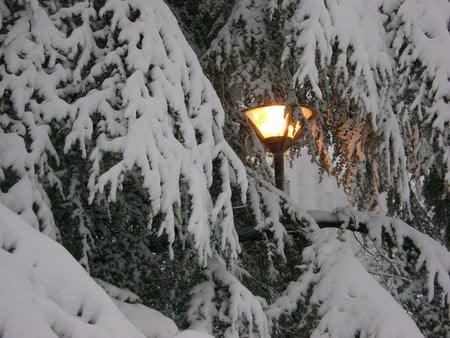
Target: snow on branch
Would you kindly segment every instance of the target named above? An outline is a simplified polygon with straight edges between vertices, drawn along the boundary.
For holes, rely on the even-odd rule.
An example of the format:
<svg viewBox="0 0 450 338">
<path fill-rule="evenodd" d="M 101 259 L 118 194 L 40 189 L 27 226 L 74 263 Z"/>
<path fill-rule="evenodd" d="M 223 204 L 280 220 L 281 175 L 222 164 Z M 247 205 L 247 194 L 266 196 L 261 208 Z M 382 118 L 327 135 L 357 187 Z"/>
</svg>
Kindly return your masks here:
<svg viewBox="0 0 450 338">
<path fill-rule="evenodd" d="M 331 227 L 344 229 L 352 231 L 358 231 L 368 235 L 373 240 L 377 247 L 392 249 L 406 253 L 413 249 L 419 251 L 416 259 L 409 262 L 404 261 L 403 264 L 411 263 L 417 274 L 423 269 L 426 273 L 425 283 L 428 291 L 428 301 L 431 302 L 437 293 L 436 286 L 442 289 L 441 302 L 444 307 L 449 307 L 450 281 L 450 252 L 440 243 L 429 236 L 413 228 L 400 219 L 371 213 L 358 212 L 348 208 L 339 208 L 331 213 L 322 211 L 310 211 L 308 212 L 317 222 L 322 228 Z M 387 235 L 390 241 L 385 240 Z"/>
<path fill-rule="evenodd" d="M 303 255 L 305 265 L 299 267 L 302 276 L 296 281 L 290 283 L 283 295 L 270 305 L 267 311 L 269 318 L 273 321 L 279 320 L 281 316 L 291 314 L 304 304 L 317 309 L 318 318 L 310 309 L 303 315 L 313 322 L 314 328 L 310 337 L 320 337 L 324 336 L 339 337 L 361 336 L 395 337 L 403 336 L 414 337 L 422 337 L 418 328 L 402 307 L 394 300 L 388 292 L 371 277 L 346 244 L 334 238 L 330 238 L 327 230 L 318 230 L 312 237 L 315 243 L 304 250 Z"/>
<path fill-rule="evenodd" d="M 284 249 L 286 241 L 289 241 L 287 229 L 299 233 L 305 237 L 316 229 L 318 229 L 317 225 L 308 213 L 300 208 L 288 195 L 275 188 L 272 184 L 259 177 L 253 172 L 249 170 L 248 206 L 252 212 L 256 225 L 252 228 L 245 226 L 238 229 L 241 240 L 245 241 L 252 238 L 257 238 L 261 234 L 269 235 L 275 243 L 276 253 L 285 259 Z"/>
<path fill-rule="evenodd" d="M 448 38 L 448 22 L 450 18 L 450 6 L 447 0 L 433 0 L 426 4 L 413 0 L 404 1 L 384 1 L 383 5 L 388 13 L 394 13 L 393 6 L 397 17 L 391 18 L 397 22 L 391 28 L 395 34 L 393 40 L 393 49 L 406 76 L 416 76 L 415 72 L 421 72 L 421 80 L 430 79 L 431 87 L 426 89 L 430 95 L 435 96 L 434 107 L 430 107 L 431 117 L 424 117 L 429 121 L 435 113 L 437 117 L 434 123 L 435 128 L 442 130 L 445 123 L 449 121 L 449 116 L 441 111 L 438 107 L 448 95 L 450 88 L 450 81 L 448 77 L 450 69 L 450 61 L 444 56 L 450 52 L 450 42 Z M 424 66 L 421 71 L 413 66 L 417 60 Z"/>
<path fill-rule="evenodd" d="M 418 315 L 414 313 L 414 320 L 430 311 L 448 311 L 448 295 L 450 283 L 450 253 L 439 243 L 428 236 L 412 228 L 401 220 L 375 214 L 359 212 L 344 208 L 332 212 L 320 211 L 310 211 L 305 215 L 297 210 L 294 203 L 280 196 L 286 211 L 290 208 L 293 216 L 297 214 L 297 222 L 292 219 L 282 227 L 289 233 L 307 238 L 313 244 L 303 251 L 303 264 L 297 267 L 300 275 L 299 280 L 290 283 L 281 297 L 268 307 L 266 311 L 272 331 L 285 316 L 290 316 L 299 311 L 302 315 L 302 322 L 314 323 L 312 335 L 350 336 L 365 334 L 386 337 L 400 335 L 419 337 L 421 333 L 407 312 L 411 302 L 425 308 L 429 305 L 420 300 L 424 291 L 428 288 L 428 302 L 434 302 L 434 297 L 440 296 L 440 308 L 430 306 L 428 311 Z M 394 276 L 389 275 L 389 271 L 385 269 L 380 272 L 382 276 L 396 278 L 401 281 L 393 291 L 389 285 L 381 285 L 373 278 L 379 278 L 378 274 L 363 266 L 354 255 L 350 244 L 337 238 L 335 230 L 330 232 L 329 228 L 346 229 L 368 234 L 390 265 L 394 264 Z M 252 238 L 245 228 L 238 231 L 244 235 L 246 240 Z M 260 230 L 270 235 L 268 227 Z M 408 254 L 417 251 L 416 258 Z M 295 223 L 304 224 L 299 229 Z M 260 206 L 268 202 L 258 201 Z M 393 259 L 386 258 L 393 253 Z M 393 292 L 394 297 L 384 288 Z M 410 285 L 412 278 L 415 285 Z M 256 235 L 257 231 L 253 230 L 252 234 Z"/>
<path fill-rule="evenodd" d="M 238 337 L 244 335 L 251 337 L 256 336 L 264 337 L 269 336 L 269 328 L 267 319 L 264 311 L 265 303 L 263 299 L 255 296 L 231 273 L 227 269 L 225 261 L 219 255 L 215 255 L 208 261 L 208 267 L 215 279 L 223 285 L 228 290 L 229 296 L 220 306 L 218 315 L 220 320 L 226 323 L 228 327 L 225 332 L 225 337 Z"/>
<path fill-rule="evenodd" d="M 119 288 L 111 284 L 98 279 L 93 280 L 88 274 L 62 246 L 35 230 L 15 213 L 0 203 L 0 274 L 2 278 L 2 293 L 0 293 L 0 312 L 2 316 L 0 331 L 4 337 L 60 337 L 64 336 L 79 337 L 111 338 L 128 337 L 132 338 L 149 337 L 169 337 L 182 336 L 174 322 L 160 312 L 138 303 L 139 297 L 128 290 Z M 203 337 L 201 332 L 189 331 L 194 337 Z M 26 317 L 27 325 L 23 325 Z"/>
<path fill-rule="evenodd" d="M 225 87 L 229 88 L 234 87 L 232 95 L 235 102 L 228 102 L 233 105 L 238 102 L 253 103 L 258 100 L 279 99 L 273 84 L 279 85 L 278 80 L 280 61 L 277 57 L 277 53 L 281 54 L 281 49 L 270 43 L 273 38 L 270 34 L 268 24 L 276 7 L 274 1 L 264 0 L 244 0 L 235 2 L 230 15 L 201 59 L 211 68 L 218 69 L 212 73 L 226 74 L 226 80 Z M 225 82 L 223 76 L 219 75 L 213 80 L 218 83 Z"/>
<path fill-rule="evenodd" d="M 231 257 L 236 257 L 239 247 L 236 235 L 232 235 L 232 211 L 230 201 L 230 187 L 232 179 L 236 178 L 245 191 L 245 170 L 224 141 L 221 129 L 223 122 L 223 111 L 210 83 L 203 74 L 195 55 L 184 38 L 170 10 L 161 3 L 155 4 L 153 9 L 138 2 L 130 2 L 140 14 L 140 19 L 131 25 L 124 16 L 113 17 L 113 21 L 117 20 L 116 28 L 122 31 L 118 38 L 129 41 L 132 28 L 138 29 L 142 37 L 142 49 L 130 50 L 125 65 L 135 71 L 127 80 L 123 89 L 123 107 L 128 126 L 123 153 L 123 165 L 122 170 L 105 181 L 114 182 L 117 176 L 136 166 L 141 170 L 145 185 L 149 191 L 153 214 L 160 213 L 165 217 L 160 228 L 169 236 L 170 245 L 174 240 L 175 226 L 184 226 L 176 216 L 182 199 L 179 184 L 186 184 L 192 209 L 187 218 L 187 230 L 194 238 L 202 262 L 210 255 L 210 234 L 218 215 L 223 232 L 221 248 L 230 245 Z M 213 184 L 213 162 L 216 158 L 220 159 L 221 165 L 218 173 L 221 180 L 222 195 L 214 202 L 209 191 Z M 121 11 L 114 6 L 122 6 L 122 2 L 108 1 L 103 11 L 113 11 L 115 16 Z M 139 59 L 141 56 L 150 62 L 137 67 L 130 58 Z M 146 42 L 151 45 L 151 58 L 147 56 Z M 104 173 L 93 172 L 101 183 Z M 234 168 L 235 176 L 231 177 L 228 167 Z M 93 187 L 92 194 L 98 189 Z"/>
<path fill-rule="evenodd" d="M 26 5 L 30 8 L 19 10 L 15 20 L 8 19 L 8 26 L 0 36 L 0 95 L 2 104 L 0 106 L 0 179 L 3 183 L 0 200 L 23 217 L 28 222 L 52 238 L 57 238 L 58 234 L 50 207 L 49 200 L 43 186 L 44 181 L 52 185 L 60 186 L 60 182 L 48 160 L 59 164 L 59 157 L 50 138 L 51 131 L 41 110 L 41 102 L 55 97 L 55 86 L 57 82 L 67 77 L 66 72 L 59 69 L 48 73 L 41 71 L 47 57 L 50 63 L 59 57 L 52 45 L 63 41 L 60 34 L 54 34 L 55 28 L 42 8 L 33 0 Z M 5 9 L 5 5 L 2 1 L 2 14 L 10 11 Z M 40 35 L 43 31 L 50 36 L 45 37 Z"/>
<path fill-rule="evenodd" d="M 190 292 L 191 298 L 189 304 L 189 308 L 187 312 L 187 319 L 190 325 L 190 328 L 203 332 L 212 334 L 213 330 L 214 318 L 218 316 L 218 312 L 214 302 L 215 294 L 215 284 L 211 281 L 205 281 L 195 286 Z"/>
<path fill-rule="evenodd" d="M 283 53 L 282 62 L 286 62 L 291 55 L 295 53 L 296 57 L 295 64 L 299 66 L 294 75 L 292 80 L 294 84 L 304 84 L 306 77 L 311 84 L 313 90 L 318 98 L 322 98 L 322 93 L 319 87 L 319 72 L 316 63 L 316 54 L 320 52 L 320 58 L 321 66 L 324 67 L 327 63 L 331 62 L 331 47 L 329 41 L 332 39 L 331 32 L 332 23 L 324 2 L 319 1 L 301 1 L 293 16 L 290 25 L 291 32 L 287 37 L 286 45 Z M 348 74 L 343 77 L 348 79 Z M 302 52 L 296 56 L 298 51 Z M 301 38 L 298 37 L 301 33 Z"/>
<path fill-rule="evenodd" d="M 388 235 L 397 250 L 407 251 L 411 249 L 411 245 L 418 250 L 419 255 L 414 263 L 416 272 L 418 272 L 423 268 L 426 272 L 426 283 L 428 291 L 428 301 L 430 302 L 434 299 L 436 292 L 435 285 L 442 289 L 442 304 L 449 308 L 450 284 L 450 253 L 438 242 L 427 235 L 418 231 L 399 219 L 374 214 L 358 212 L 347 209 L 336 209 L 337 220 L 342 223 L 343 230 L 350 225 L 357 230 L 362 229 L 367 232 L 370 237 L 379 247 L 386 246 L 383 235 Z"/>
<path fill-rule="evenodd" d="M 266 33 L 265 28 L 264 21 L 261 15 L 262 8 L 267 4 L 267 1 L 255 1 L 243 0 L 235 3 L 234 7 L 231 12 L 231 16 L 224 26 L 219 32 L 216 39 L 212 43 L 209 53 L 217 53 L 218 56 L 223 52 L 224 56 L 228 57 L 236 52 L 236 51 L 244 49 L 246 45 L 250 45 L 252 39 L 263 40 Z M 246 29 L 247 35 L 233 35 L 236 29 L 235 25 L 239 22 L 244 22 Z M 238 39 L 232 42 L 231 39 Z"/>
<path fill-rule="evenodd" d="M 364 3 L 357 1 L 340 2 L 335 0 L 326 2 L 310 0 L 298 2 L 295 12 L 289 24 L 289 35 L 286 42 L 285 61 L 288 55 L 293 59 L 294 64 L 298 67 L 293 78 L 294 84 L 302 87 L 307 77 L 317 97 L 322 98 L 318 74 L 320 70 L 332 67 L 336 81 L 333 85 L 337 86 L 343 96 L 347 95 L 367 111 L 372 113 L 373 121 L 380 110 L 377 84 L 381 81 L 389 81 L 393 73 L 388 47 L 384 40 L 385 32 L 382 24 L 383 20 L 376 4 Z"/>
<path fill-rule="evenodd" d="M 0 309 L 3 319 L 0 325 L 0 330 L 4 336 L 13 337 L 29 337 L 33 336 L 50 337 L 56 336 L 101 337 L 144 337 L 141 333 L 129 322 L 117 308 L 112 301 L 65 249 L 54 241 L 36 231 L 16 214 L 0 203 L 0 268 L 2 279 L 2 292 L 0 296 Z M 30 325 L 23 325 L 24 315 Z"/>
<path fill-rule="evenodd" d="M 115 304 L 126 318 L 142 333 L 147 337 L 173 337 L 178 333 L 178 329 L 176 325 L 172 320 L 161 313 L 140 303 L 139 296 L 127 289 L 123 289 L 102 280 L 95 278 L 95 283 L 96 281 L 112 299 Z"/>
<path fill-rule="evenodd" d="M 60 157 L 78 156 L 90 173 L 88 185 L 91 203 L 103 201 L 115 202 L 123 187 L 123 182 L 131 171 L 139 172 L 149 195 L 148 207 L 152 218 L 158 217 L 158 231 L 168 235 L 170 252 L 178 229 L 182 238 L 189 233 L 203 265 L 211 254 L 211 239 L 217 227 L 221 229 L 218 245 L 235 259 L 240 249 L 234 228 L 231 201 L 231 188 L 233 184 L 241 187 L 241 196 L 245 199 L 247 184 L 244 166 L 225 141 L 223 135 L 224 113 L 220 102 L 211 84 L 205 76 L 195 54 L 179 29 L 176 19 L 163 1 L 152 2 L 108 0 L 100 10 L 83 1 L 55 10 L 40 2 L 31 0 L 22 4 L 16 16 L 1 35 L 0 56 L 5 62 L 0 65 L 0 93 L 5 99 L 0 117 L 1 137 L 22 137 L 23 141 L 16 141 L 15 151 L 22 156 L 14 167 L 20 179 L 26 174 L 33 198 L 27 206 L 17 206 L 16 210 L 34 225 L 43 228 L 51 236 L 56 237 L 56 230 L 44 189 L 40 184 L 45 178 L 51 184 L 61 184 L 54 173 Z M 8 199 L 4 194 L 3 201 L 12 207 L 18 198 L 10 188 Z M 8 151 L 1 151 L 0 158 L 5 164 L 13 160 Z M 11 175 L 2 164 L 0 178 L 7 181 Z M 50 133 L 55 133 L 54 143 L 50 141 Z M 216 185 L 220 191 L 216 199 Z M 86 180 L 81 172 L 80 181 Z"/>
<path fill-rule="evenodd" d="M 421 130 L 431 126 L 432 131 L 430 139 L 425 141 L 425 145 L 433 142 L 440 149 L 443 162 L 446 166 L 445 180 L 450 184 L 450 167 L 448 126 L 450 122 L 449 105 L 450 81 L 450 60 L 446 57 L 450 52 L 450 42 L 448 38 L 448 23 L 450 19 L 450 4 L 444 0 L 433 0 L 426 3 L 414 0 L 397 1 L 382 1 L 382 11 L 387 14 L 387 27 L 391 34 L 392 49 L 398 64 L 397 85 L 397 95 L 404 98 L 398 105 L 397 110 L 404 115 L 402 119 L 404 124 L 418 125 Z M 428 169 L 430 162 L 434 162 L 434 156 L 427 154 L 432 160 L 422 159 L 426 163 L 422 166 Z M 422 152 L 429 152 L 426 146 L 421 145 L 423 149 Z"/>
</svg>

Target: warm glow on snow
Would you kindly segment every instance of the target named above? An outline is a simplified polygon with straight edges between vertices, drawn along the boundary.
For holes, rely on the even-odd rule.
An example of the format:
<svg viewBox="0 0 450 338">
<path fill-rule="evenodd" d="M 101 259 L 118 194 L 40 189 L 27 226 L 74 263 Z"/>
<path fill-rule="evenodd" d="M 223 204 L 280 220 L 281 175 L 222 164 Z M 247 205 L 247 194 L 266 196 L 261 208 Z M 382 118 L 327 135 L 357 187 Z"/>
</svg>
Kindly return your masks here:
<svg viewBox="0 0 450 338">
<path fill-rule="evenodd" d="M 285 105 L 271 105 L 269 106 L 263 106 L 248 110 L 245 113 L 246 115 L 257 128 L 264 138 L 274 137 L 279 136 L 284 136 L 285 132 L 286 124 L 286 120 L 289 116 L 284 114 Z M 300 129 L 300 124 L 298 121 L 294 126 L 289 124 L 287 132 L 287 137 L 293 139 L 296 132 Z"/>
</svg>

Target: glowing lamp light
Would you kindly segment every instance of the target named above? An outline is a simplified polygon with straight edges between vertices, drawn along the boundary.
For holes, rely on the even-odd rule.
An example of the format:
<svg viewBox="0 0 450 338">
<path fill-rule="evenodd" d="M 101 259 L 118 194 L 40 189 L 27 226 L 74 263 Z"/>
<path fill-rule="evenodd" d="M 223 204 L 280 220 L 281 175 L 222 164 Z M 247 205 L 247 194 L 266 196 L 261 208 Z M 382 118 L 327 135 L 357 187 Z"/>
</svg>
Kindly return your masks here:
<svg viewBox="0 0 450 338">
<path fill-rule="evenodd" d="M 265 145 L 268 150 L 274 154 L 275 176 L 275 181 L 276 185 L 279 189 L 284 190 L 284 174 L 283 153 L 301 136 L 302 130 L 302 126 L 300 121 L 294 119 L 291 112 L 286 112 L 286 105 L 276 104 L 272 104 L 253 108 L 246 110 L 245 114 L 251 126 L 252 126 L 261 142 Z M 301 111 L 306 121 L 316 117 L 318 113 L 314 108 L 301 105 Z"/>
<path fill-rule="evenodd" d="M 300 121 L 294 121 L 292 114 L 290 112 L 286 113 L 285 110 L 285 105 L 275 104 L 273 105 L 260 106 L 245 111 L 245 114 L 260 140 L 271 152 L 275 153 L 279 151 L 284 151 L 296 140 L 301 136 L 302 128 Z M 301 106 L 302 113 L 306 120 L 308 120 L 317 114 L 313 108 L 305 106 Z"/>
<path fill-rule="evenodd" d="M 286 136 L 292 139 L 294 139 L 295 132 L 300 126 L 298 122 L 294 125 L 288 123 L 289 117 L 288 115 L 285 116 L 285 105 L 271 105 L 269 106 L 264 106 L 251 109 L 245 112 L 246 115 L 256 127 L 261 134 L 265 138 L 283 136 L 285 136 L 285 132 L 287 132 Z"/>
</svg>

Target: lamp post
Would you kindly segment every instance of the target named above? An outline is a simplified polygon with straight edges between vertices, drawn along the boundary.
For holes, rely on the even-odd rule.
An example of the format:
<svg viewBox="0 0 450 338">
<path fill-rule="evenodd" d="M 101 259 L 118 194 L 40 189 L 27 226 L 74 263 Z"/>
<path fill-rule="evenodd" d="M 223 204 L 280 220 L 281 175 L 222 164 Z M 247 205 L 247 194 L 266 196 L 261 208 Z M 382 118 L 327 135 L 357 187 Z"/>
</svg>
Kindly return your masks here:
<svg viewBox="0 0 450 338">
<path fill-rule="evenodd" d="M 265 147 L 274 155 L 275 179 L 275 184 L 278 189 L 284 190 L 284 164 L 283 153 L 302 135 L 302 126 L 300 121 L 294 119 L 292 112 L 286 111 L 286 106 L 281 104 L 268 105 L 260 106 L 246 110 L 245 114 L 250 124 L 256 132 L 256 134 Z M 301 105 L 301 111 L 305 119 L 309 120 L 318 116 L 318 111 L 312 107 Z"/>
</svg>

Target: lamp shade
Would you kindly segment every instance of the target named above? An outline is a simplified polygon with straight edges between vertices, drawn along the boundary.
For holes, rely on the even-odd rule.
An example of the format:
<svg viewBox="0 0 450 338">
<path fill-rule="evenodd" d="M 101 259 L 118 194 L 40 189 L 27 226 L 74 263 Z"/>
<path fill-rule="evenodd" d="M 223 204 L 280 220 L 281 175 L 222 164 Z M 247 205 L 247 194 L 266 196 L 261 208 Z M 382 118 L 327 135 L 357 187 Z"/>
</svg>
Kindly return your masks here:
<svg viewBox="0 0 450 338">
<path fill-rule="evenodd" d="M 295 133 L 300 127 L 300 123 L 289 124 L 290 114 L 285 114 L 285 105 L 270 105 L 268 106 L 262 106 L 247 110 L 245 113 L 247 117 L 262 136 L 264 138 L 285 136 L 294 140 Z"/>
<path fill-rule="evenodd" d="M 286 105 L 276 104 L 252 108 L 245 111 L 245 114 L 261 142 L 273 152 L 284 151 L 296 140 L 301 136 L 302 127 L 300 121 L 294 120 L 290 112 L 285 112 Z M 306 106 L 301 106 L 302 112 L 306 120 L 315 117 L 316 113 L 314 109 Z"/>
</svg>

